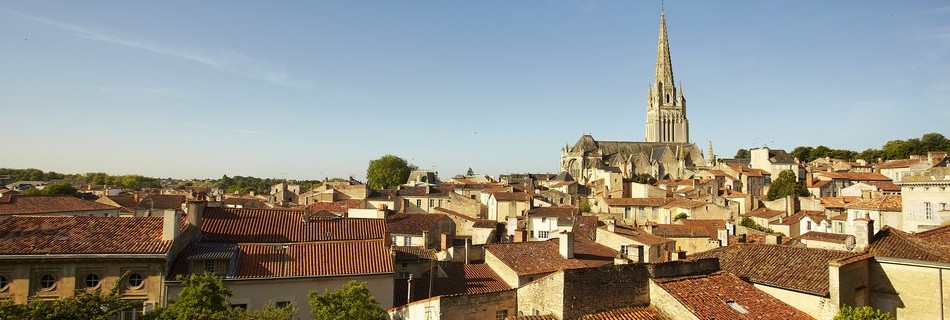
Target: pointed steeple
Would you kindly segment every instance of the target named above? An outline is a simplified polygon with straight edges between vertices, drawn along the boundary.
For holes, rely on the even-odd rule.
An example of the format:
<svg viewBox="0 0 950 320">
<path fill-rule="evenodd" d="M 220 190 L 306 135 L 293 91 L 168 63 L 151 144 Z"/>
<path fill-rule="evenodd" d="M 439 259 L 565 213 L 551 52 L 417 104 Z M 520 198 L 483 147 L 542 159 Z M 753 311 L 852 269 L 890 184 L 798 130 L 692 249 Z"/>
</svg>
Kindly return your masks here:
<svg viewBox="0 0 950 320">
<path fill-rule="evenodd" d="M 654 84 L 659 86 L 663 92 L 670 89 L 674 87 L 672 65 L 668 40 L 667 30 L 665 18 L 665 14 L 661 12 L 656 66 L 655 73 Z"/>
</svg>

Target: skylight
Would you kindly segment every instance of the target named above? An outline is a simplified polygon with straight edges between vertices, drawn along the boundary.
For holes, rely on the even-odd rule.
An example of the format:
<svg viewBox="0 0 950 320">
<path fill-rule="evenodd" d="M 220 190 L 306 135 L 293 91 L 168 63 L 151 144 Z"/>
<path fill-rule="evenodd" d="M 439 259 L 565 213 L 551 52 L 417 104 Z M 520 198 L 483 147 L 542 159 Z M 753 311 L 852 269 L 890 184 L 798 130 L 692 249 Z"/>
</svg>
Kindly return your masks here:
<svg viewBox="0 0 950 320">
<path fill-rule="evenodd" d="M 731 300 L 726 302 L 731 308 L 742 314 L 748 314 L 748 311 L 742 306 L 736 302 Z"/>
</svg>

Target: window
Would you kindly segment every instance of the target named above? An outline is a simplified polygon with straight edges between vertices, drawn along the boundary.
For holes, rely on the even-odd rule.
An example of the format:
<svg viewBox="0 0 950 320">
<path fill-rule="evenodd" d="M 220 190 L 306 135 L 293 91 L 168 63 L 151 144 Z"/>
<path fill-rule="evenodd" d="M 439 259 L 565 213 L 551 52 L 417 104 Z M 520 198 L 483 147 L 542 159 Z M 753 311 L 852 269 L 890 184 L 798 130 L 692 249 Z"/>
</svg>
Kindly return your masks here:
<svg viewBox="0 0 950 320">
<path fill-rule="evenodd" d="M 836 231 L 834 232 L 839 233 L 844 233 L 844 223 L 839 222 L 835 222 L 835 227 Z"/>
<path fill-rule="evenodd" d="M 0 292 L 5 291 L 9 285 L 10 281 L 6 276 L 2 275 L 0 275 Z"/>
<path fill-rule="evenodd" d="M 409 199 L 403 199 L 403 208 L 408 208 L 410 204 L 410 203 Z"/>
<path fill-rule="evenodd" d="M 531 230 L 530 233 L 530 238 L 534 238 L 535 237 L 534 230 Z"/>
<path fill-rule="evenodd" d="M 942 211 L 946 211 L 947 209 L 947 203 L 940 203 L 940 210 Z"/>
<path fill-rule="evenodd" d="M 211 260 L 205 260 L 204 263 L 204 271 L 208 273 L 215 273 L 215 261 Z"/>
<path fill-rule="evenodd" d="M 547 239 L 549 235 L 549 231 L 539 231 L 539 238 L 542 239 Z"/>
<path fill-rule="evenodd" d="M 627 245 L 621 245 L 620 248 L 620 253 L 626 256 L 629 252 L 629 246 Z"/>
<path fill-rule="evenodd" d="M 546 217 L 542 217 L 541 219 L 541 223 L 546 223 Z"/>
<path fill-rule="evenodd" d="M 812 230 L 812 222 L 810 221 L 806 221 L 806 229 L 808 230 Z"/>
<path fill-rule="evenodd" d="M 433 207 L 435 203 L 435 199 L 429 199 L 429 207 Z"/>
<path fill-rule="evenodd" d="M 134 307 L 130 310 L 123 311 L 119 314 L 117 319 L 122 320 L 134 320 L 139 318 L 144 312 L 144 306 L 141 305 Z"/>
<path fill-rule="evenodd" d="M 508 310 L 500 310 L 496 312 L 496 320 L 503 320 L 508 317 Z"/>
<path fill-rule="evenodd" d="M 422 200 L 421 199 L 417 199 L 416 202 L 416 207 L 417 207 L 421 208 L 422 204 Z"/>
<path fill-rule="evenodd" d="M 924 205 L 924 209 L 925 219 L 929 220 L 933 220 L 934 217 L 932 205 L 930 202 L 925 202 Z"/>
<path fill-rule="evenodd" d="M 408 279 L 410 274 L 409 272 L 399 272 L 397 275 L 396 279 Z"/>
<path fill-rule="evenodd" d="M 632 217 L 632 208 L 630 207 L 624 207 L 624 219 L 631 219 Z"/>
<path fill-rule="evenodd" d="M 100 277 L 96 274 L 87 274 L 84 279 L 84 283 L 87 288 L 97 288 L 100 282 Z"/>
<path fill-rule="evenodd" d="M 52 289 L 55 285 L 56 279 L 55 277 L 49 274 L 44 274 L 40 277 L 39 282 L 40 288 L 44 290 L 48 290 Z"/>
<path fill-rule="evenodd" d="M 141 274 L 137 273 L 132 273 L 129 277 L 128 281 L 129 287 L 129 288 L 134 289 L 138 289 L 142 287 L 144 282 L 144 278 Z"/>
<path fill-rule="evenodd" d="M 638 215 L 639 220 L 644 221 L 646 220 L 646 213 L 645 208 L 641 207 L 637 207 Z"/>
<path fill-rule="evenodd" d="M 404 244 L 404 246 L 411 246 L 412 244 L 411 237 L 409 236 L 404 236 L 403 240 Z"/>
</svg>

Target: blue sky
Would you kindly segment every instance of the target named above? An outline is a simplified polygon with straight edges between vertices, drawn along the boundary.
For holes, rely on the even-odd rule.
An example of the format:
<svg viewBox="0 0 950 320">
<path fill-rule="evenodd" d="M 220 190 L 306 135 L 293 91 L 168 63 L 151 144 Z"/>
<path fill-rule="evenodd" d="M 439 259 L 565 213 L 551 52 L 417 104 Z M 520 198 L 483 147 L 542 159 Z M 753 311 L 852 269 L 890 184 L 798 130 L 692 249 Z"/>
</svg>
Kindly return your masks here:
<svg viewBox="0 0 950 320">
<path fill-rule="evenodd" d="M 31 167 L 62 172 L 136 173 L 156 177 L 219 177 L 224 174 L 309 179 L 365 175 L 367 162 L 384 154 L 395 154 L 448 178 L 469 168 L 484 174 L 557 171 L 560 149 L 588 132 L 600 140 L 643 140 L 647 87 L 654 71 L 659 1 L 537 1 L 94 1 L 88 2 L 0 1 L 0 126 L 3 130 L 0 167 Z M 666 1 L 666 10 L 675 78 L 683 83 L 691 126 L 691 139 L 704 147 L 712 139 L 716 153 L 729 158 L 739 148 L 762 146 L 790 149 L 802 144 L 861 150 L 931 132 L 950 133 L 950 4 L 938 1 Z"/>
</svg>

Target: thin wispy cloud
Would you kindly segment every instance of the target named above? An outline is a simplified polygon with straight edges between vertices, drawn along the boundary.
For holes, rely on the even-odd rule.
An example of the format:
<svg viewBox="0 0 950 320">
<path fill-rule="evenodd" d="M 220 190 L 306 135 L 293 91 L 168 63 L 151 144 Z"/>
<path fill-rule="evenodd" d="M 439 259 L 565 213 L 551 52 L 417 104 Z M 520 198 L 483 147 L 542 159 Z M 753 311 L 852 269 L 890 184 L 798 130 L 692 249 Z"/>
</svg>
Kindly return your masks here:
<svg viewBox="0 0 950 320">
<path fill-rule="evenodd" d="M 309 89 L 311 85 L 310 81 L 292 77 L 285 72 L 265 61 L 257 59 L 235 51 L 229 50 L 222 51 L 216 54 L 211 54 L 192 49 L 176 47 L 157 43 L 143 38 L 102 29 L 86 27 L 0 8 L 1 12 L 35 22 L 51 26 L 74 33 L 78 37 L 137 49 L 196 62 L 218 70 L 245 77 L 269 82 L 280 85 L 304 89 Z"/>
<path fill-rule="evenodd" d="M 99 90 L 106 93 L 110 93 L 126 95 L 156 96 L 179 96 L 182 91 L 175 89 L 170 89 L 146 87 L 109 86 L 100 86 Z"/>
<path fill-rule="evenodd" d="M 249 130 L 243 129 L 235 129 L 237 130 L 233 130 L 237 133 L 247 134 L 260 135 L 268 135 L 272 133 L 268 131 Z"/>
</svg>

